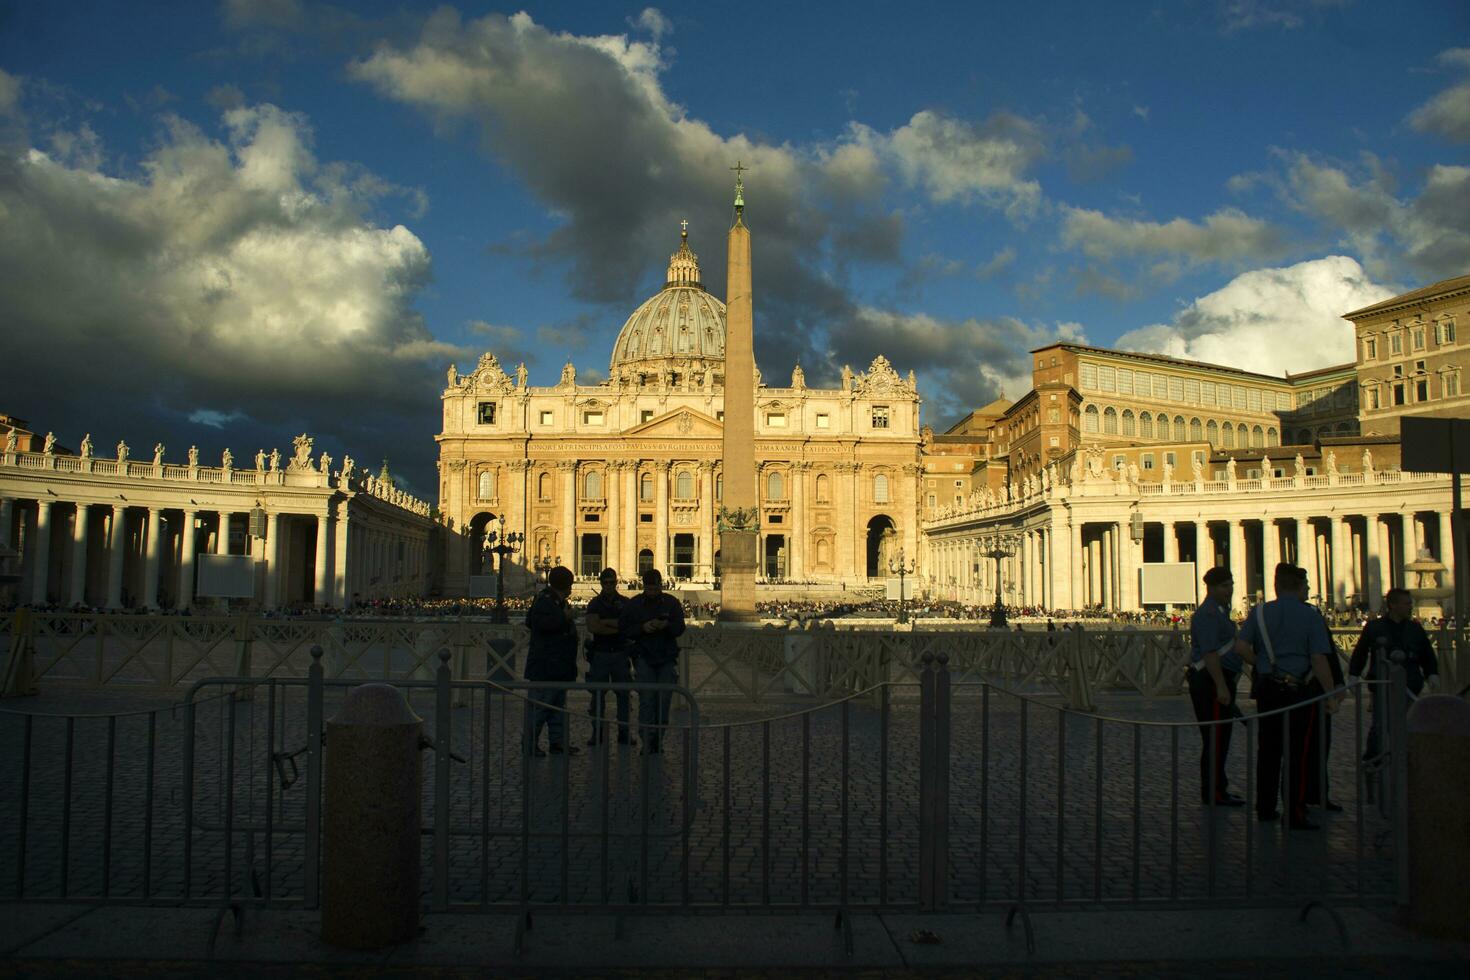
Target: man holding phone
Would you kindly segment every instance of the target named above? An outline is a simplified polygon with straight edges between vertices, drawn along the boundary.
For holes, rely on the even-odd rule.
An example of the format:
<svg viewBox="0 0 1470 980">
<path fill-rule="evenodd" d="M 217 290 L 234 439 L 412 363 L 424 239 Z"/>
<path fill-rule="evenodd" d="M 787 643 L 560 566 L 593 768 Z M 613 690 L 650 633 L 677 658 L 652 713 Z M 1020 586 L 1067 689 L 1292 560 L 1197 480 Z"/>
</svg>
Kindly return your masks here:
<svg viewBox="0 0 1470 980">
<path fill-rule="evenodd" d="M 663 592 L 661 575 L 655 568 L 642 572 L 643 591 L 625 602 L 619 621 L 623 635 L 631 645 L 637 684 L 677 684 L 678 637 L 684 632 L 685 624 L 682 605 L 676 598 Z M 667 727 L 672 696 L 671 691 L 639 691 L 639 723 L 644 755 L 661 753 L 663 734 Z"/>
</svg>

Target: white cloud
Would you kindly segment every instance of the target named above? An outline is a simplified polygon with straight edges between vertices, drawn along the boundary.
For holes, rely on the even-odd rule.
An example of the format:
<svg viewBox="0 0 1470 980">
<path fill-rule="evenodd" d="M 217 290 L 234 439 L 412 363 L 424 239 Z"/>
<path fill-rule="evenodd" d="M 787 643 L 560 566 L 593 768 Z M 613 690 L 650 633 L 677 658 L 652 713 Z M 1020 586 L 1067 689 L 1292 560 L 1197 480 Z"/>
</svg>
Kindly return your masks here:
<svg viewBox="0 0 1470 980">
<path fill-rule="evenodd" d="M 223 116 L 224 140 L 211 138 L 183 119 L 169 117 L 156 147 L 134 172 L 105 173 L 85 160 L 67 160 L 36 148 L 0 155 L 0 307 L 6 311 L 8 341 L 0 381 L 10 403 L 54 411 L 53 425 L 94 428 L 100 414 L 116 426 L 154 424 L 187 416 L 207 427 L 234 420 L 241 411 L 263 426 L 309 419 L 344 436 L 397 426 L 405 410 L 418 411 L 444 358 L 411 305 L 429 276 L 429 252 L 404 226 L 380 227 L 366 216 L 388 184 L 364 180 L 360 169 L 317 161 L 310 129 L 302 116 L 262 105 L 233 109 Z M 86 398 L 57 403 L 58 366 L 68 388 L 88 392 Z"/>
<path fill-rule="evenodd" d="M 1464 81 L 1442 91 L 1408 116 L 1411 126 L 1418 131 L 1432 133 L 1456 142 L 1470 142 L 1470 81 Z M 1470 48 L 1455 48 L 1441 52 L 1436 59 L 1441 65 L 1462 70 L 1470 69 Z"/>
<path fill-rule="evenodd" d="M 232 426 L 246 418 L 244 414 L 238 411 L 224 412 L 216 410 L 200 408 L 189 413 L 187 417 L 189 422 L 216 429 L 223 429 L 228 426 Z"/>
<path fill-rule="evenodd" d="M 1093 259 L 1109 260 L 1122 256 L 1130 257 L 1161 255 L 1197 263 L 1229 263 L 1273 257 L 1282 253 L 1285 247 L 1283 231 L 1265 221 L 1251 217 L 1235 208 L 1225 208 L 1210 214 L 1200 223 L 1179 217 L 1164 223 L 1112 217 L 1095 210 L 1066 207 L 1061 240 L 1065 246 L 1078 249 Z"/>
<path fill-rule="evenodd" d="M 0 68 L 0 115 L 11 115 L 17 110 L 21 87 L 21 80 L 16 76 L 8 73 Z"/>
<path fill-rule="evenodd" d="M 1155 324 L 1126 333 L 1117 340 L 1118 348 L 1173 355 L 1269 374 L 1305 371 L 1354 360 L 1353 328 L 1341 315 L 1390 297 L 1394 291 L 1372 282 L 1357 261 L 1345 256 L 1330 256 L 1280 268 L 1261 269 L 1241 274 L 1219 290 L 1194 300 L 1167 324 Z"/>
<path fill-rule="evenodd" d="M 656 40 L 661 39 L 666 34 L 672 33 L 673 27 L 671 22 L 661 11 L 653 7 L 647 7 L 640 14 L 636 22 L 636 26 L 652 34 Z"/>
<path fill-rule="evenodd" d="M 924 109 L 886 138 L 886 148 L 896 158 L 901 173 L 909 183 L 921 186 L 935 203 L 980 201 L 999 208 L 1014 218 L 1024 218 L 1034 213 L 1041 199 L 1040 183 L 1025 176 L 1045 151 L 1037 125 L 1010 113 L 997 113 L 980 124 Z"/>
</svg>

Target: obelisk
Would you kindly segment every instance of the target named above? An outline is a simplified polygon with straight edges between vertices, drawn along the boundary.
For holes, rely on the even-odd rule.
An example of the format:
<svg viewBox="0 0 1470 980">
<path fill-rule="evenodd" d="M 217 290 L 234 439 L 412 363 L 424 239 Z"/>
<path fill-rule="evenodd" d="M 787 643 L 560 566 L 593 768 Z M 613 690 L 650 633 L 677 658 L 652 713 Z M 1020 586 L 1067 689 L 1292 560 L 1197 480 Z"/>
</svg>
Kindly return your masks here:
<svg viewBox="0 0 1470 980">
<path fill-rule="evenodd" d="M 723 445 L 723 494 L 720 510 L 721 621 L 756 621 L 755 584 L 757 565 L 758 519 L 754 435 L 755 365 L 753 353 L 753 313 L 750 234 L 743 222 L 743 166 L 736 162 L 735 218 L 727 239 L 727 315 L 725 355 Z"/>
</svg>

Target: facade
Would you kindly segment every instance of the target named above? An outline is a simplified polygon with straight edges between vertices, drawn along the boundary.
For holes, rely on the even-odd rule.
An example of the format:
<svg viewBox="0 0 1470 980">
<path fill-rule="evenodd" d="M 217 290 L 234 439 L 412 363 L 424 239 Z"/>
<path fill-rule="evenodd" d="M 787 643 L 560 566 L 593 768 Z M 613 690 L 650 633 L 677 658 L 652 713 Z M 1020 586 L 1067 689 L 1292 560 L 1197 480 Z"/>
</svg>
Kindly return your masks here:
<svg viewBox="0 0 1470 980">
<path fill-rule="evenodd" d="M 1457 333 L 1459 324 L 1470 320 L 1470 275 L 1445 280 L 1344 315 L 1353 324 L 1357 345 L 1357 380 L 1361 393 L 1361 423 L 1365 433 L 1397 436 L 1400 420 L 1404 415 L 1470 416 L 1470 394 L 1464 389 L 1464 371 L 1470 364 Z"/>
<path fill-rule="evenodd" d="M 0 454 L 0 543 L 19 552 L 20 578 L 11 597 L 19 604 L 183 610 L 201 605 L 203 555 L 253 556 L 245 574 L 254 574 L 253 594 L 240 599 L 267 608 L 286 605 L 342 608 L 360 599 L 426 596 L 434 586 L 441 541 L 428 505 L 395 488 L 386 473 L 378 477 L 357 470 L 349 456 L 336 472 L 328 455 L 313 460 L 313 439 L 303 434 L 295 439 L 292 458 L 258 452 L 252 469 L 237 469 L 228 450 L 219 467 L 203 465 L 192 447 L 185 463 L 165 463 L 163 446 L 156 446 L 151 461 L 129 459 L 128 447 L 120 442 L 113 459 L 93 456 L 88 436 L 78 455 L 58 453 L 50 437 L 33 452 L 18 450 L 18 438 Z"/>
<path fill-rule="evenodd" d="M 1055 609 L 1140 609 L 1140 565 L 1194 561 L 1197 573 L 1216 563 L 1233 568 L 1238 604 L 1265 595 L 1274 563 L 1289 559 L 1309 569 L 1314 594 L 1331 607 L 1378 606 L 1389 586 L 1419 587 L 1405 566 L 1423 555 L 1453 569 L 1449 477 L 1401 472 L 1397 420 L 1407 413 L 1463 414 L 1470 405 L 1459 393 L 1461 362 L 1454 325 L 1470 304 L 1470 275 L 1427 287 L 1346 315 L 1357 331 L 1359 362 L 1280 378 L 1173 358 L 1059 343 L 1032 352 L 1034 388 L 989 422 L 984 455 L 973 459 L 974 473 L 1006 471 L 1000 487 L 976 478 L 969 497 L 926 513 L 923 576 L 933 595 L 984 603 L 995 596 L 995 569 L 976 557 L 1001 537 L 1015 543 L 1001 570 L 1002 598 Z"/>
<path fill-rule="evenodd" d="M 525 544 L 506 576 L 520 588 L 539 566 L 565 564 L 584 580 L 609 564 L 625 576 L 651 566 L 678 582 L 712 585 L 719 571 L 717 513 L 722 501 L 726 307 L 702 287 L 697 257 L 689 248 L 686 231 L 668 267 L 666 285 L 631 314 L 614 344 L 606 383 L 580 385 L 569 362 L 557 386 L 529 387 L 523 365 L 511 377 L 490 352 L 482 356 L 474 372 L 461 377 L 452 366 L 442 395 L 443 425 L 439 441 L 440 507 L 452 532 L 445 587 L 451 595 L 486 590 L 490 563 L 482 556 L 486 532 L 524 534 Z M 886 575 L 886 561 L 901 545 L 911 557 L 918 552 L 917 495 L 920 456 L 919 397 L 912 372 L 905 380 L 881 355 L 861 374 L 844 369 L 840 388 L 808 388 L 800 365 L 774 386 L 755 372 L 754 415 L 760 581 L 812 582 L 834 588 Z"/>
</svg>

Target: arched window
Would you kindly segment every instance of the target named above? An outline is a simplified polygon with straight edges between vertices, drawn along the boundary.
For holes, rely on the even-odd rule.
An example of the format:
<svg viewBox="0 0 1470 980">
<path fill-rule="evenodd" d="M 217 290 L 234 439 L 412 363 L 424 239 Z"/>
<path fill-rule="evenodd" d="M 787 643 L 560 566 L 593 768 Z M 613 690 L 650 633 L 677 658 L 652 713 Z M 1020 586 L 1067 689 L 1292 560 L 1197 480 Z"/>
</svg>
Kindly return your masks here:
<svg viewBox="0 0 1470 980">
<path fill-rule="evenodd" d="M 888 490 L 888 479 L 886 474 L 879 473 L 874 476 L 873 487 L 873 499 L 875 503 L 885 503 L 889 501 Z"/>
<path fill-rule="evenodd" d="M 1171 436 L 1171 429 L 1168 415 L 1160 414 L 1157 419 L 1157 435 L 1160 440 L 1168 440 Z"/>
<path fill-rule="evenodd" d="M 1190 419 L 1189 428 L 1189 438 L 1194 441 L 1199 441 L 1204 438 L 1202 422 L 1198 417 Z"/>
<path fill-rule="evenodd" d="M 1279 441 L 1278 430 L 1274 427 L 1268 427 L 1266 431 L 1266 445 L 1274 447 L 1280 445 Z"/>
<path fill-rule="evenodd" d="M 818 474 L 816 478 L 816 501 L 819 503 L 828 503 L 830 491 L 829 484 L 829 477 L 825 474 Z"/>
<path fill-rule="evenodd" d="M 1297 432 L 1296 438 L 1298 444 L 1307 445 L 1312 444 L 1312 432 L 1308 429 L 1302 429 Z"/>
<path fill-rule="evenodd" d="M 1221 444 L 1223 448 L 1235 448 L 1235 429 L 1231 422 L 1226 421 L 1222 427 L 1222 439 Z"/>
<path fill-rule="evenodd" d="M 1136 434 L 1136 422 L 1134 414 L 1131 409 L 1125 409 L 1122 414 L 1122 434 L 1126 436 L 1132 436 Z"/>
<path fill-rule="evenodd" d="M 1352 427 L 1350 423 L 1344 421 L 1337 424 L 1335 428 L 1335 434 L 1340 435 L 1348 435 L 1352 434 Z"/>
<path fill-rule="evenodd" d="M 639 574 L 653 568 L 654 560 L 653 552 L 649 549 L 643 549 L 639 551 L 637 558 Z"/>
<path fill-rule="evenodd" d="M 784 489 L 784 479 L 780 472 L 773 471 L 768 475 L 766 493 L 767 499 L 773 501 L 783 500 L 785 496 Z"/>
<path fill-rule="evenodd" d="M 1088 405 L 1084 412 L 1084 431 L 1090 433 L 1095 433 L 1099 431 L 1099 413 L 1097 407 L 1093 405 Z"/>
<path fill-rule="evenodd" d="M 537 490 L 537 495 L 540 500 L 550 500 L 552 496 L 552 475 L 548 472 L 544 472 L 538 475 Z"/>
<path fill-rule="evenodd" d="M 1110 406 L 1105 409 L 1103 416 L 1103 432 L 1109 434 L 1117 434 L 1118 430 L 1118 421 L 1116 409 Z"/>
<path fill-rule="evenodd" d="M 587 473 L 584 480 L 584 497 L 589 500 L 598 500 L 602 498 L 602 476 L 600 472 L 594 470 Z"/>
<path fill-rule="evenodd" d="M 1187 439 L 1187 429 L 1185 421 L 1182 416 L 1175 416 L 1172 429 L 1172 439 L 1181 441 Z"/>
<path fill-rule="evenodd" d="M 643 473 L 640 478 L 640 500 L 646 502 L 650 502 L 655 499 L 654 488 L 654 479 L 652 473 Z"/>
<path fill-rule="evenodd" d="M 715 477 L 715 497 L 716 501 L 723 501 L 723 473 L 718 473 Z"/>
<path fill-rule="evenodd" d="M 1143 412 L 1140 416 L 1140 436 L 1147 438 L 1154 438 L 1154 427 L 1152 414 L 1148 412 Z"/>
<path fill-rule="evenodd" d="M 1219 447 L 1219 429 L 1216 421 L 1212 419 L 1206 425 L 1206 438 L 1209 444 L 1213 447 Z"/>
<path fill-rule="evenodd" d="M 494 499 L 495 495 L 495 475 L 493 471 L 484 471 L 479 474 L 478 483 L 478 495 L 479 499 L 487 500 Z"/>
<path fill-rule="evenodd" d="M 1250 436 L 1250 448 L 1263 448 L 1264 433 L 1261 426 L 1257 425 L 1251 429 Z"/>
<path fill-rule="evenodd" d="M 687 470 L 680 470 L 676 478 L 676 498 L 683 500 L 694 499 L 694 478 L 693 473 Z"/>
</svg>

